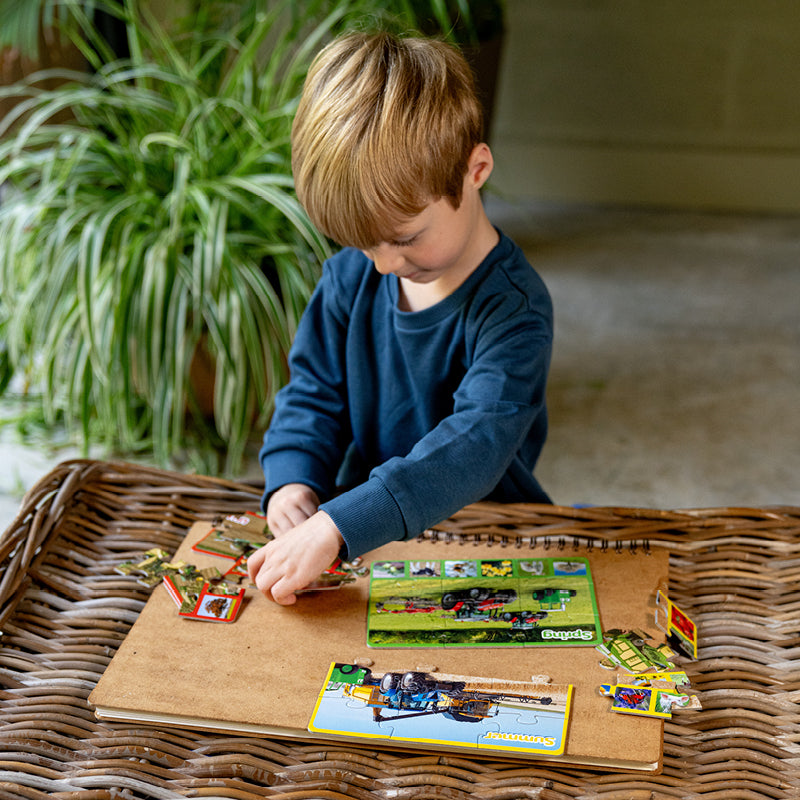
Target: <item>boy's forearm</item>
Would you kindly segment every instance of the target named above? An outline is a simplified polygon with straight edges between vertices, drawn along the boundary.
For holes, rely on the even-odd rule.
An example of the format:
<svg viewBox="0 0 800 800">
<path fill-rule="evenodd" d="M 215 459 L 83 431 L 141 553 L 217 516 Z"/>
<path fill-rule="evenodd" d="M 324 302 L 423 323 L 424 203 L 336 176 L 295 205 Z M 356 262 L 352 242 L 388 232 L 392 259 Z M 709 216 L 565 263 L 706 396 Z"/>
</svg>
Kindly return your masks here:
<svg viewBox="0 0 800 800">
<path fill-rule="evenodd" d="M 539 407 L 507 405 L 505 412 L 484 413 L 476 411 L 454 414 L 446 423 L 429 433 L 406 458 L 394 458 L 373 470 L 366 482 L 322 504 L 320 508 L 329 514 L 340 530 L 347 548 L 347 557 L 352 559 L 390 541 L 412 538 L 470 503 L 482 500 L 494 490 L 518 454 L 519 443 L 540 412 Z"/>
<path fill-rule="evenodd" d="M 403 514 L 395 499 L 380 479 L 371 477 L 369 480 L 321 505 L 320 509 L 328 514 L 336 525 L 342 537 L 345 549 L 342 556 L 351 560 L 390 541 L 406 538 L 408 534 Z"/>
</svg>

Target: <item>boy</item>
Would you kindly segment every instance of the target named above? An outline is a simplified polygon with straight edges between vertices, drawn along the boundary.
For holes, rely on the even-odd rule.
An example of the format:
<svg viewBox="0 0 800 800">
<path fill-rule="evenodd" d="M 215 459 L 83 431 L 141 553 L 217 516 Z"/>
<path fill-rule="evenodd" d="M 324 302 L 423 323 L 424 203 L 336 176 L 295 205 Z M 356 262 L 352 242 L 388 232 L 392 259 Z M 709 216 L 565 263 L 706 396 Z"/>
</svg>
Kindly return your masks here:
<svg viewBox="0 0 800 800">
<path fill-rule="evenodd" d="M 299 198 L 318 228 L 345 248 L 324 264 L 323 274 L 299 326 L 290 356 L 290 383 L 280 391 L 260 455 L 266 481 L 264 498 L 269 526 L 277 538 L 251 556 L 247 568 L 258 589 L 281 605 L 295 602 L 297 592 L 319 575 L 340 554 L 350 559 L 391 540 L 411 538 L 474 500 L 550 502 L 531 473 L 546 437 L 545 385 L 551 352 L 552 310 L 548 292 L 517 246 L 490 224 L 479 192 L 493 169 L 491 150 L 481 139 L 482 117 L 469 68 L 458 51 L 439 42 L 380 34 L 346 34 L 323 49 L 309 71 L 292 130 L 293 172 Z"/>
</svg>

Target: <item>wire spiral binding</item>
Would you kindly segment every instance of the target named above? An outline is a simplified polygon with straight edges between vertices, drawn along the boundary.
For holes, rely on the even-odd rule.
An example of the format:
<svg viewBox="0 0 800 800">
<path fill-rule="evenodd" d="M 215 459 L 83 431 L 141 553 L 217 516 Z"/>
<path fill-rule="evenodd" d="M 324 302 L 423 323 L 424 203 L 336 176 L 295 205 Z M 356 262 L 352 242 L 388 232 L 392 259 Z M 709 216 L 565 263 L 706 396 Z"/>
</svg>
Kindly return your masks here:
<svg viewBox="0 0 800 800">
<path fill-rule="evenodd" d="M 651 551 L 650 541 L 646 539 L 622 539 L 610 541 L 596 537 L 575 535 L 557 537 L 529 535 L 511 536 L 501 533 L 489 532 L 457 533 L 446 530 L 428 529 L 417 537 L 417 541 L 440 543 L 447 545 L 472 546 L 497 546 L 501 549 L 511 547 L 518 549 L 525 548 L 564 551 L 571 548 L 573 551 L 584 550 L 591 553 L 596 549 L 601 553 L 611 552 L 620 553 L 627 551 L 633 554 L 640 552 L 648 556 Z"/>
</svg>

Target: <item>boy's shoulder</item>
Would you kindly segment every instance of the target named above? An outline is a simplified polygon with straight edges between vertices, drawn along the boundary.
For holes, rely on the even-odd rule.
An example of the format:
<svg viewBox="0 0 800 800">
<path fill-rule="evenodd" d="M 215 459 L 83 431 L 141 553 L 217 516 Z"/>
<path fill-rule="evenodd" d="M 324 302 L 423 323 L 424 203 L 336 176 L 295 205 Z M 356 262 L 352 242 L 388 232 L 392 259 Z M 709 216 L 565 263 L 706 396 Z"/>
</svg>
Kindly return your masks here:
<svg viewBox="0 0 800 800">
<path fill-rule="evenodd" d="M 325 261 L 322 268 L 321 287 L 323 291 L 350 298 L 362 291 L 365 284 L 374 283 L 373 274 L 376 274 L 369 260 L 360 250 L 350 247 L 345 247 L 337 252 Z"/>
<path fill-rule="evenodd" d="M 344 286 L 360 284 L 373 271 L 371 262 L 363 252 L 353 247 L 344 247 L 325 261 L 323 265 L 323 277 L 328 280 Z"/>
<path fill-rule="evenodd" d="M 543 279 L 535 269 L 519 245 L 498 229 L 500 240 L 488 259 L 479 282 L 483 291 L 507 296 L 510 301 L 514 296 L 523 297 L 535 305 L 550 305 L 550 296 Z"/>
<path fill-rule="evenodd" d="M 316 290 L 325 308 L 336 316 L 345 319 L 350 317 L 355 306 L 371 302 L 381 293 L 377 290 L 381 276 L 374 268 L 371 261 L 360 250 L 346 246 L 325 261 L 322 268 L 322 275 Z"/>
</svg>

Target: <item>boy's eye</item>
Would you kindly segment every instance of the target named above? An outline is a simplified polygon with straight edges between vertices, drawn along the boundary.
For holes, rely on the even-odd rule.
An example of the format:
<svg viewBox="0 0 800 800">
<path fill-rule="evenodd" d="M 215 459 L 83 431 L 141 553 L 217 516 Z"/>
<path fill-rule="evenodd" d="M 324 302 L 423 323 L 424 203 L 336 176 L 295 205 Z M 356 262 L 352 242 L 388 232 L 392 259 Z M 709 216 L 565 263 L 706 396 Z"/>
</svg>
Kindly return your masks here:
<svg viewBox="0 0 800 800">
<path fill-rule="evenodd" d="M 396 240 L 392 243 L 397 247 L 406 247 L 411 245 L 417 240 L 418 236 L 414 236 L 407 239 L 400 240 Z"/>
</svg>

